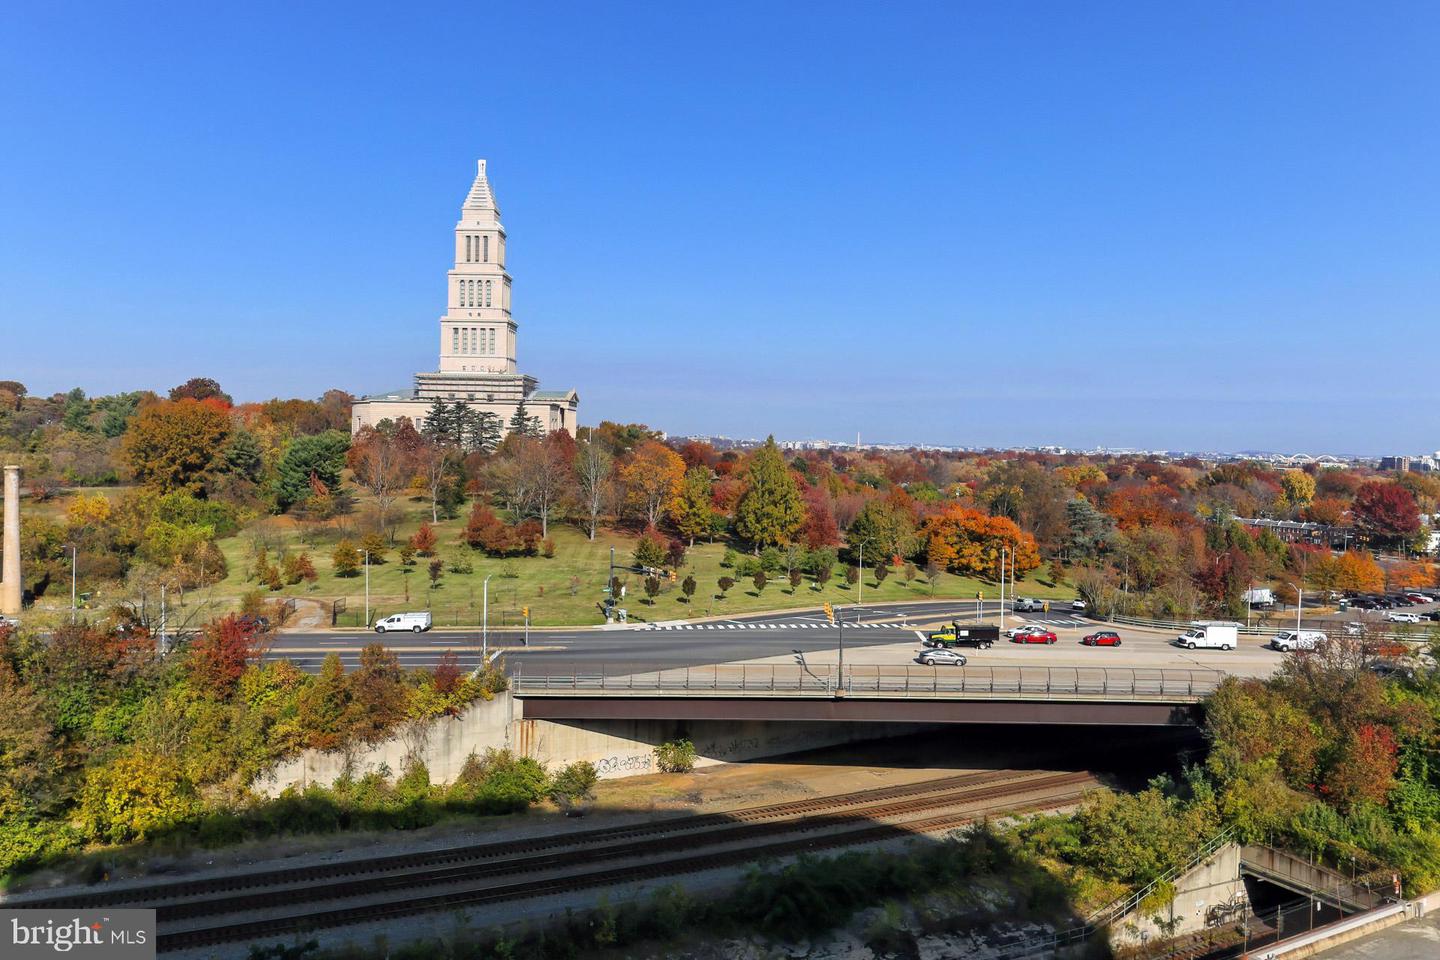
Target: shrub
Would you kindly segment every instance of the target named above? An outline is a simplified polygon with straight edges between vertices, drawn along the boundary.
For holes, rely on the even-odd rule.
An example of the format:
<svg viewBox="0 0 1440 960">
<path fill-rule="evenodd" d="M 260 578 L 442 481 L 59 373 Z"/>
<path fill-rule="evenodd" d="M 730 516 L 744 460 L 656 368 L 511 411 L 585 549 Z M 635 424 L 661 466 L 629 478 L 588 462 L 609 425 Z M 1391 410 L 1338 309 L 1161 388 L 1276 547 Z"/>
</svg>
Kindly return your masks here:
<svg viewBox="0 0 1440 960">
<path fill-rule="evenodd" d="M 720 562 L 720 566 L 727 569 L 732 568 L 736 565 L 737 559 L 737 555 L 736 551 L 730 548 L 726 548 Z"/>
<path fill-rule="evenodd" d="M 684 773 L 693 770 L 696 758 L 696 751 L 692 742 L 687 739 L 663 742 L 654 749 L 658 769 L 662 772 L 671 773 Z"/>
<path fill-rule="evenodd" d="M 548 559 L 553 559 L 556 554 L 556 545 L 553 538 L 546 537 L 541 542 L 541 552 L 544 557 Z"/>
<path fill-rule="evenodd" d="M 778 548 L 772 546 L 764 549 L 760 554 L 758 560 L 761 569 L 768 573 L 777 572 L 784 567 L 785 561 L 784 556 Z"/>
<path fill-rule="evenodd" d="M 368 562 L 373 565 L 382 565 L 390 548 L 382 535 L 376 531 L 363 536 L 360 546 L 361 550 L 369 555 Z"/>
<path fill-rule="evenodd" d="M 593 764 L 587 761 L 580 761 L 568 765 L 557 772 L 551 780 L 548 793 L 550 799 L 568 813 L 591 797 L 591 792 L 598 779 L 598 774 Z"/>
<path fill-rule="evenodd" d="M 77 820 L 91 837 L 105 842 L 118 843 L 144 838 L 158 830 L 173 826 L 198 813 L 202 807 L 191 782 L 184 777 L 177 762 L 165 756 L 131 754 L 90 770 L 82 788 Z"/>
<path fill-rule="evenodd" d="M 352 577 L 358 574 L 361 563 L 361 556 L 354 543 L 348 539 L 342 539 L 336 546 L 332 554 L 332 565 L 334 573 L 337 577 Z"/>
<path fill-rule="evenodd" d="M 453 557 L 447 567 L 450 573 L 463 574 L 471 574 L 473 571 L 473 566 L 469 559 L 462 556 Z"/>
</svg>

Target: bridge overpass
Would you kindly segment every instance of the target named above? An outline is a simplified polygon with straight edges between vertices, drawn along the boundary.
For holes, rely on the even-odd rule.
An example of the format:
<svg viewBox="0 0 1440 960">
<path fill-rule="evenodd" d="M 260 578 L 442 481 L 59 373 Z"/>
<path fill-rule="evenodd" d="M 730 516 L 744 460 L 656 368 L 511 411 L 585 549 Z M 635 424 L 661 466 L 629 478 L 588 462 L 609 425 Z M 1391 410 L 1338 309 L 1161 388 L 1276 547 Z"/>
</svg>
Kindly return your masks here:
<svg viewBox="0 0 1440 960">
<path fill-rule="evenodd" d="M 572 721 L 605 720 L 701 721 L 846 721 L 935 724 L 951 723 L 1158 726 L 1188 726 L 1198 722 L 1198 703 L 1218 686 L 1222 676 L 1211 670 L 1109 667 L 1005 666 L 952 668 L 879 665 L 817 666 L 741 663 L 652 670 L 590 666 L 515 669 L 511 687 L 526 720 Z"/>
</svg>

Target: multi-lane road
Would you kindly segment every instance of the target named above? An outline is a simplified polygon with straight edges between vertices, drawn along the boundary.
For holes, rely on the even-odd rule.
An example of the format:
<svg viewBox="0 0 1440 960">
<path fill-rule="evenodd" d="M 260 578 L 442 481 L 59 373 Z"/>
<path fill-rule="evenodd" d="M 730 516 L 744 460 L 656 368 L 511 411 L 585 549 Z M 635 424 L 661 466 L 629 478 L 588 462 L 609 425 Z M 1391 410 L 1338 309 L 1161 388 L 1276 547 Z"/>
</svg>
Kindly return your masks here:
<svg viewBox="0 0 1440 960">
<path fill-rule="evenodd" d="M 928 601 L 906 604 L 842 609 L 843 626 L 831 625 L 817 609 L 723 619 L 631 625 L 602 629 L 582 627 L 530 631 L 528 647 L 517 630 L 489 631 L 489 651 L 502 651 L 509 669 L 530 672 L 562 672 L 567 668 L 653 669 L 741 662 L 792 662 L 798 652 L 811 663 L 834 663 L 843 632 L 846 664 L 908 664 L 925 629 L 953 619 L 974 620 L 977 612 L 975 602 Z M 1006 624 L 1037 623 L 1051 627 L 1061 639 L 1054 645 L 1021 645 L 1002 641 L 989 651 L 964 650 L 975 665 L 1122 666 L 1212 670 L 1249 675 L 1266 675 L 1280 662 L 1280 655 L 1261 647 L 1262 638 L 1244 637 L 1238 651 L 1190 651 L 1171 646 L 1172 632 L 1120 628 L 1126 644 L 1118 649 L 1080 647 L 1078 639 L 1098 626 L 1065 608 L 1047 613 L 1006 614 Z M 348 668 L 357 665 L 360 648 L 379 639 L 408 667 L 433 667 L 446 651 L 454 651 L 466 667 L 479 663 L 483 642 L 480 631 L 437 628 L 425 633 L 375 634 L 360 630 L 281 633 L 270 650 L 270 657 L 287 657 L 306 670 L 315 670 L 327 653 L 336 652 Z M 985 622 L 998 622 L 998 604 L 991 602 L 980 611 Z"/>
</svg>

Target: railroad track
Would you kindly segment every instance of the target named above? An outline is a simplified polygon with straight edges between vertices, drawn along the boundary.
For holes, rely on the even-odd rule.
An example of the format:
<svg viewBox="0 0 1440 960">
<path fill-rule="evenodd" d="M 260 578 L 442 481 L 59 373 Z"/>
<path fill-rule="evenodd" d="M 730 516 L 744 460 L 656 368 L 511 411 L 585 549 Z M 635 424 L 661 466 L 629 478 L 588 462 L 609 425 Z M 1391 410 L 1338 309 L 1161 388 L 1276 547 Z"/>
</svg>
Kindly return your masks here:
<svg viewBox="0 0 1440 960">
<path fill-rule="evenodd" d="M 318 929 L 400 918 L 437 910 L 451 910 L 691 873 L 775 857 L 952 829 L 992 814 L 1030 812 L 1066 805 L 1098 785 L 1087 773 L 1036 774 L 1010 770 L 954 776 L 905 785 L 621 827 L 581 831 L 569 834 L 206 879 L 6 904 L 26 908 L 82 908 L 125 905 L 155 907 L 160 931 L 156 948 L 166 952 L 299 934 Z M 938 809 L 949 812 L 922 819 L 905 819 Z M 253 920 L 259 911 L 280 911 L 282 915 Z"/>
<path fill-rule="evenodd" d="M 646 823 L 395 855 L 265 871 L 246 872 L 210 878 L 131 887 L 59 897 L 19 898 L 12 906 L 27 909 L 86 909 L 127 906 L 163 906 L 166 901 L 193 899 L 291 885 L 307 885 L 395 872 L 412 872 L 544 853 L 574 847 L 656 838 L 679 832 L 691 832 L 737 824 L 806 816 L 977 785 L 1022 782 L 1035 776 L 1017 769 L 958 775 L 920 782 L 694 816 L 676 816 Z"/>
</svg>

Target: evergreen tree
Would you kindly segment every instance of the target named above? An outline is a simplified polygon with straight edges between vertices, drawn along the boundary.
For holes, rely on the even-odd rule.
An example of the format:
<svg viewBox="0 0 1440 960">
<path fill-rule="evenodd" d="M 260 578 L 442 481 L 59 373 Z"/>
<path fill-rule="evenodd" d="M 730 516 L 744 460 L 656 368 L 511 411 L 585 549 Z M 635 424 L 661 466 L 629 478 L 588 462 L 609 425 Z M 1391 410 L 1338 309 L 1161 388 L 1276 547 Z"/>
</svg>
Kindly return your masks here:
<svg viewBox="0 0 1440 960">
<path fill-rule="evenodd" d="M 464 431 L 465 437 L 464 447 L 469 451 L 491 452 L 498 446 L 501 438 L 501 427 L 499 417 L 488 411 L 475 411 L 468 414 Z"/>
<path fill-rule="evenodd" d="M 681 535 L 687 538 L 692 548 L 697 536 L 705 536 L 713 530 L 714 516 L 711 488 L 711 471 L 704 467 L 693 467 L 685 472 L 678 495 L 671 503 L 669 512 Z"/>
<path fill-rule="evenodd" d="M 243 429 L 233 432 L 225 450 L 226 471 L 236 476 L 253 482 L 260 480 L 263 470 L 263 455 L 259 444 L 253 433 Z"/>
<path fill-rule="evenodd" d="M 328 430 L 321 434 L 298 437 L 289 444 L 278 466 L 275 481 L 276 505 L 283 511 L 310 496 L 313 490 L 312 476 L 332 492 L 338 490 L 346 453 L 350 445 L 350 437 L 343 432 Z"/>
<path fill-rule="evenodd" d="M 507 424 L 508 431 L 536 438 L 543 438 L 543 430 L 539 417 L 529 415 L 523 396 Z"/>
<path fill-rule="evenodd" d="M 753 457 L 747 472 L 747 489 L 736 507 L 736 528 L 740 535 L 756 547 L 788 544 L 805 523 L 805 507 L 799 489 L 771 435 Z"/>
<path fill-rule="evenodd" d="M 422 432 L 425 437 L 433 442 L 444 444 L 453 444 L 456 432 L 454 425 L 454 412 L 442 397 L 434 398 L 427 414 Z"/>
</svg>

